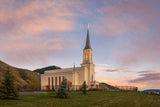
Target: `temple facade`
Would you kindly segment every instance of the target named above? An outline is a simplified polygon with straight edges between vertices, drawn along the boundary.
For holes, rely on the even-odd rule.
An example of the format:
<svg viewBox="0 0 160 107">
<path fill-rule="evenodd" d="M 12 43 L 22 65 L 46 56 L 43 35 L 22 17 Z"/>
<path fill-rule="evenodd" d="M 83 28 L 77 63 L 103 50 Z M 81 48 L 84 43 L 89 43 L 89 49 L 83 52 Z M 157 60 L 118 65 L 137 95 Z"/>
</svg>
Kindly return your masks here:
<svg viewBox="0 0 160 107">
<path fill-rule="evenodd" d="M 95 80 L 95 66 L 93 62 L 93 51 L 91 47 L 89 32 L 89 22 L 88 24 L 87 31 L 87 35 L 85 47 L 83 50 L 83 61 L 81 65 L 81 67 L 75 67 L 75 66 L 72 68 L 68 68 L 53 70 L 48 70 L 44 72 L 45 73 L 41 75 L 41 90 L 51 90 L 52 88 L 57 89 L 65 77 L 67 80 L 67 82 L 70 87 L 71 90 L 79 90 L 81 87 L 84 81 L 86 81 L 87 86 L 88 84 L 88 89 L 91 88 L 97 88 L 99 87 L 99 83 L 96 81 Z"/>
</svg>

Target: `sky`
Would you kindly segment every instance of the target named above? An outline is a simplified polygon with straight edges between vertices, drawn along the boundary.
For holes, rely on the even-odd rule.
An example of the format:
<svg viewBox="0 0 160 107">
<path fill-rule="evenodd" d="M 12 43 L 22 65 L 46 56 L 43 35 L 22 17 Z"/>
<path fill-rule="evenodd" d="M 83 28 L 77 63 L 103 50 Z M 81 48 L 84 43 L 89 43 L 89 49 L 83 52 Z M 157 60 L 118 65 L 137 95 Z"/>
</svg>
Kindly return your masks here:
<svg viewBox="0 0 160 107">
<path fill-rule="evenodd" d="M 96 68 L 95 75 L 97 81 L 104 82 L 116 86 L 137 86 L 139 90 L 150 89 L 160 89 L 160 19 L 160 0 L 0 0 L 0 60 L 1 60 L 13 66 L 32 70 L 46 66 L 55 65 L 64 68 L 73 67 L 74 65 L 78 67 L 82 62 L 83 50 L 85 46 L 85 42 L 87 33 L 87 23 L 90 22 L 90 34 L 91 46 L 93 50 L 93 57 Z"/>
</svg>

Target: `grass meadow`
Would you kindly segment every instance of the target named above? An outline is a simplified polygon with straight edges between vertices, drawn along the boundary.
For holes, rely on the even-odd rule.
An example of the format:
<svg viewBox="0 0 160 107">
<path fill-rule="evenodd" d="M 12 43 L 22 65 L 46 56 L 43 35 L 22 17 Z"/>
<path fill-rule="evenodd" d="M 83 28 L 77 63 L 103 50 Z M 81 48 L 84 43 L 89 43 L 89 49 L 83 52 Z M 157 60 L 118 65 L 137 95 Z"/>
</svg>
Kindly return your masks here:
<svg viewBox="0 0 160 107">
<path fill-rule="evenodd" d="M 151 95 L 142 93 L 132 92 L 116 92 L 98 91 L 90 91 L 85 95 L 81 94 L 81 92 L 71 92 L 71 99 L 61 99 L 55 98 L 55 92 L 49 92 L 46 94 L 25 95 L 20 95 L 19 99 L 17 100 L 7 100 L 9 101 L 4 100 L 0 100 L 0 107 L 100 107 L 98 106 L 103 107 L 160 107 L 160 95 Z"/>
</svg>

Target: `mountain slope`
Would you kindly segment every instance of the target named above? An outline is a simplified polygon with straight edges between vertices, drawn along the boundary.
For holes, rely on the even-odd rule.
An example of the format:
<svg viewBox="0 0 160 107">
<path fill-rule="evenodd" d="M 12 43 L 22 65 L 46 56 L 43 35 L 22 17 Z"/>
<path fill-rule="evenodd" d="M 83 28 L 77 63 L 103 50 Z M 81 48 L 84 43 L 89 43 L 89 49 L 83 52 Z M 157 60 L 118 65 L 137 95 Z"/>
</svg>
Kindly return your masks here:
<svg viewBox="0 0 160 107">
<path fill-rule="evenodd" d="M 110 85 L 106 83 L 100 83 L 99 86 L 100 88 L 104 88 L 112 90 L 120 90 L 118 88 Z"/>
<path fill-rule="evenodd" d="M 15 83 L 18 89 L 19 90 L 23 91 L 24 90 L 39 90 L 40 88 L 40 74 L 38 73 L 36 73 L 32 71 L 26 69 L 22 69 L 11 66 L 1 61 L 0 62 L 0 81 L 1 81 L 5 78 L 3 77 L 7 69 L 9 68 L 9 69 L 15 78 L 16 79 Z"/>
<path fill-rule="evenodd" d="M 60 67 L 54 66 L 50 66 L 46 67 L 34 70 L 34 72 L 41 73 L 39 74 L 44 74 L 44 71 L 49 70 L 62 69 Z"/>
</svg>

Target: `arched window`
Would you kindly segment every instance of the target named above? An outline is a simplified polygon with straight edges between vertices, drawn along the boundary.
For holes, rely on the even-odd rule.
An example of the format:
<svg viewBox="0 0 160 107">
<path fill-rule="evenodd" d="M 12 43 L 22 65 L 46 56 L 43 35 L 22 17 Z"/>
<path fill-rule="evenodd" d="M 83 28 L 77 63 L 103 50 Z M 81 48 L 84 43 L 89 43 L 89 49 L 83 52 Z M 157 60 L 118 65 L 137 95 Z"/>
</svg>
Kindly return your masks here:
<svg viewBox="0 0 160 107">
<path fill-rule="evenodd" d="M 92 82 L 93 80 L 93 74 L 91 80 Z"/>
</svg>

